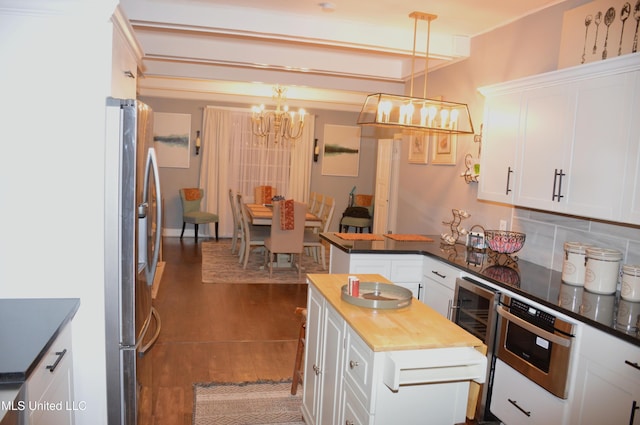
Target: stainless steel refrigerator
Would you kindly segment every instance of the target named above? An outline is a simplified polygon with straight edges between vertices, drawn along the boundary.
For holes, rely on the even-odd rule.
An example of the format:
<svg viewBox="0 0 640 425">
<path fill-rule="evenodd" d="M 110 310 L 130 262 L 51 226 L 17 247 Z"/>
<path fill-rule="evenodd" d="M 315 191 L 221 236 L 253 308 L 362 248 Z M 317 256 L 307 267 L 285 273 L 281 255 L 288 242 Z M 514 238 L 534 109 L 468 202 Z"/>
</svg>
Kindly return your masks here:
<svg viewBox="0 0 640 425">
<path fill-rule="evenodd" d="M 162 199 L 155 151 L 152 146 L 152 111 L 147 105 L 135 100 L 108 98 L 106 107 L 105 216 L 105 282 L 106 348 L 108 425 L 137 425 L 140 395 L 142 388 L 150 388 L 150 374 L 143 355 L 152 347 L 160 332 L 160 317 L 152 305 L 152 289 L 159 257 L 162 219 Z"/>
</svg>

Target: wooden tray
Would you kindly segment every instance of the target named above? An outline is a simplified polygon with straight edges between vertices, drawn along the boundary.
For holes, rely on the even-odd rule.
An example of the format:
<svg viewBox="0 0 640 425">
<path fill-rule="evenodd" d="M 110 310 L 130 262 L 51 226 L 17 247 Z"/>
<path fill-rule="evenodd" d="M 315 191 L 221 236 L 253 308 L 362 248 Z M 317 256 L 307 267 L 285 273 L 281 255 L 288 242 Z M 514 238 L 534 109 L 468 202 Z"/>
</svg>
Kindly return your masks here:
<svg viewBox="0 0 640 425">
<path fill-rule="evenodd" d="M 359 296 L 355 297 L 348 294 L 348 285 L 342 286 L 341 295 L 342 300 L 357 306 L 375 309 L 398 309 L 406 307 L 410 305 L 412 301 L 412 292 L 404 287 L 385 283 L 375 282 L 360 282 L 359 287 Z"/>
</svg>

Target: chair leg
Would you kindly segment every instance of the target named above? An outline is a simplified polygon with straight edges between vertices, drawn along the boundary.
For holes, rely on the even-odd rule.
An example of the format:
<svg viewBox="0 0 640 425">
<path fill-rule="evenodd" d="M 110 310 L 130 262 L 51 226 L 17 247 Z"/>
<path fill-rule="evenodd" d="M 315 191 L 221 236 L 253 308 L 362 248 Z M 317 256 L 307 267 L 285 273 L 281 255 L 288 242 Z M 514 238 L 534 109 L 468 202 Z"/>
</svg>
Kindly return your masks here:
<svg viewBox="0 0 640 425">
<path fill-rule="evenodd" d="M 325 249 L 324 245 L 322 245 L 316 249 L 320 249 L 320 253 L 322 264 L 323 271 L 324 270 L 326 270 L 326 266 L 325 253 L 326 247 Z"/>
<path fill-rule="evenodd" d="M 182 229 L 180 237 L 181 240 L 183 238 L 184 230 L 185 230 L 186 222 L 183 222 Z"/>
<path fill-rule="evenodd" d="M 294 366 L 293 377 L 291 389 L 291 394 L 294 395 L 297 393 L 297 388 L 299 383 L 303 381 L 302 373 L 302 369 L 301 369 L 304 352 L 305 334 L 306 322 L 302 322 L 299 333 L 299 337 Z"/>
<path fill-rule="evenodd" d="M 219 239 L 218 238 L 218 231 L 219 223 L 217 222 L 215 222 L 215 238 L 217 243 Z"/>
<path fill-rule="evenodd" d="M 269 275 L 270 279 L 272 277 L 273 265 L 274 257 L 273 252 L 270 251 L 269 254 Z"/>
<path fill-rule="evenodd" d="M 195 242 L 197 245 L 198 237 L 198 230 L 199 226 L 198 224 L 194 224 L 195 236 Z"/>
</svg>

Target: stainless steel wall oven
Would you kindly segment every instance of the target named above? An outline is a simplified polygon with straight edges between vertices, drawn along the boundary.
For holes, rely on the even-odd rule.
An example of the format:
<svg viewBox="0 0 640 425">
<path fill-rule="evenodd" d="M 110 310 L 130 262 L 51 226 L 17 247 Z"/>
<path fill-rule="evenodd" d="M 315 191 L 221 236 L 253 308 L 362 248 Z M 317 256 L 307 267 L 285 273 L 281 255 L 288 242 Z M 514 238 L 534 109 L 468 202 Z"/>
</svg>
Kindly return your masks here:
<svg viewBox="0 0 640 425">
<path fill-rule="evenodd" d="M 491 381 L 494 362 L 494 349 L 497 327 L 497 307 L 499 303 L 500 292 L 468 277 L 456 279 L 456 285 L 454 295 L 452 320 L 458 325 L 483 341 L 487 348 L 487 356 L 488 364 L 486 381 L 482 387 L 478 399 L 477 415 L 482 419 L 486 419 L 491 416 L 489 410 L 491 394 Z"/>
<path fill-rule="evenodd" d="M 575 325 L 517 299 L 503 295 L 497 310 L 500 317 L 499 337 L 496 352 L 497 357 L 532 381 L 558 397 L 566 399 L 568 395 L 568 379 L 572 350 L 574 345 Z"/>
</svg>

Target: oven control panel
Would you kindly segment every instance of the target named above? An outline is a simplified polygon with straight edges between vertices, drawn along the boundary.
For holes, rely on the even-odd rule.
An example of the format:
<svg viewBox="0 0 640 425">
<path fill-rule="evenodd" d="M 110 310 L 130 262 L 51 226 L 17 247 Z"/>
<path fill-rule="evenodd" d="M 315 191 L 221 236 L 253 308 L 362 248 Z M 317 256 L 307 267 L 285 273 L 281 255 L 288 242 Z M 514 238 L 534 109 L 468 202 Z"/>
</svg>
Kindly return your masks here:
<svg viewBox="0 0 640 425">
<path fill-rule="evenodd" d="M 535 308 L 523 302 L 516 299 L 511 299 L 510 311 L 515 315 L 520 317 L 531 323 L 548 331 L 553 331 L 556 317 L 548 313 Z"/>
</svg>

